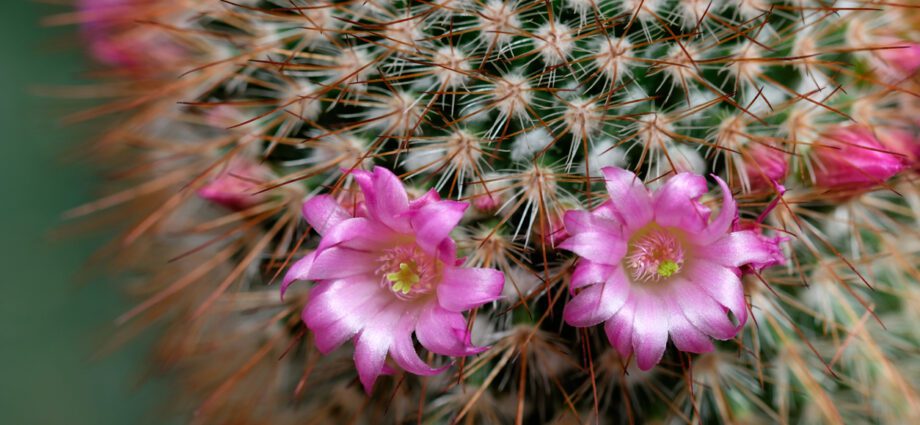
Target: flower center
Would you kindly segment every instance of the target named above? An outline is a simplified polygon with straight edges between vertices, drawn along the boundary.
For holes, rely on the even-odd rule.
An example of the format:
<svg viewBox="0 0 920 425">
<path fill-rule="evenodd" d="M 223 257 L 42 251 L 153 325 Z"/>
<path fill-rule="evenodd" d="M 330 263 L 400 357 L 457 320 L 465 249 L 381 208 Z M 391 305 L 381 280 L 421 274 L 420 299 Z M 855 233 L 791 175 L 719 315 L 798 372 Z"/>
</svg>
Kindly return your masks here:
<svg viewBox="0 0 920 425">
<path fill-rule="evenodd" d="M 440 274 L 440 267 L 439 262 L 422 251 L 417 246 L 411 245 L 395 247 L 386 251 L 379 260 L 380 264 L 376 272 L 381 278 L 380 282 L 381 286 L 388 289 L 400 299 L 409 300 L 430 292 L 438 281 Z"/>
<path fill-rule="evenodd" d="M 657 229 L 650 232 L 632 243 L 626 261 L 626 265 L 631 271 L 634 280 L 643 282 L 656 281 L 673 276 L 681 270 L 684 262 L 684 252 L 679 240 L 672 234 L 664 230 Z"/>
<path fill-rule="evenodd" d="M 399 271 L 386 274 L 385 278 L 392 283 L 391 287 L 394 292 L 400 292 L 405 295 L 409 293 L 414 285 L 418 283 L 420 279 L 419 275 L 416 273 L 417 265 L 412 261 L 411 263 L 399 263 Z"/>
</svg>

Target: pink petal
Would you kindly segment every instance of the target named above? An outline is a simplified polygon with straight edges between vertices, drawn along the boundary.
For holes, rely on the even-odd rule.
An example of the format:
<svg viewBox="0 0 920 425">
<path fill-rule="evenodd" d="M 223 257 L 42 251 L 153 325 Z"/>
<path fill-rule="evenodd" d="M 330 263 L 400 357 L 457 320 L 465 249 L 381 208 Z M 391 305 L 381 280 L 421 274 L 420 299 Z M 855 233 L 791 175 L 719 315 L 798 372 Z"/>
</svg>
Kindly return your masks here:
<svg viewBox="0 0 920 425">
<path fill-rule="evenodd" d="M 654 295 L 648 294 L 641 294 L 637 298 L 633 323 L 632 342 L 638 366 L 641 370 L 649 370 L 660 362 L 667 345 L 669 325 L 668 318 L 670 313 L 667 308 L 667 304 Z"/>
<path fill-rule="evenodd" d="M 591 231 L 573 234 L 559 245 L 559 248 L 568 250 L 575 253 L 581 257 L 600 264 L 613 265 L 618 265 L 626 253 L 627 247 L 626 241 L 619 236 L 606 233 L 602 231 Z"/>
<path fill-rule="evenodd" d="M 733 270 L 712 262 L 697 257 L 688 267 L 686 279 L 701 288 L 717 302 L 730 310 L 738 321 L 738 331 L 744 325 L 747 319 L 747 306 L 742 284 L 739 277 Z"/>
<path fill-rule="evenodd" d="M 619 212 L 611 200 L 606 200 L 590 212 L 593 215 L 610 221 L 619 225 L 621 229 L 621 233 L 623 232 L 622 228 L 624 225 Z"/>
<path fill-rule="evenodd" d="M 723 198 L 722 205 L 719 215 L 693 240 L 700 245 L 707 245 L 718 239 L 727 233 L 738 217 L 737 206 L 730 190 L 725 182 L 717 176 L 712 176 L 720 186 Z"/>
<path fill-rule="evenodd" d="M 617 351 L 624 360 L 631 356 L 633 352 L 632 341 L 633 324 L 635 315 L 635 297 L 630 297 L 618 312 L 605 323 L 605 332 L 611 344 Z"/>
<path fill-rule="evenodd" d="M 462 265 L 462 261 L 458 262 L 457 255 L 456 251 L 457 251 L 455 242 L 450 238 L 445 238 L 437 248 L 435 256 L 439 259 L 446 264 L 454 263 L 456 265 Z"/>
<path fill-rule="evenodd" d="M 605 216 L 601 214 L 596 214 L 591 212 L 578 210 L 569 210 L 565 212 L 564 221 L 566 231 L 571 234 L 575 234 L 584 232 L 601 231 L 613 235 L 622 236 L 623 232 L 621 223 Z"/>
<path fill-rule="evenodd" d="M 469 204 L 453 201 L 441 201 L 426 205 L 417 211 L 411 219 L 411 225 L 416 235 L 416 241 L 423 250 L 430 255 L 437 255 L 439 247 L 461 220 Z"/>
<path fill-rule="evenodd" d="M 570 284 L 570 292 L 574 295 L 576 289 L 586 286 L 605 282 L 614 272 L 617 266 L 608 265 L 596 263 L 586 259 L 580 260 L 573 273 Z"/>
<path fill-rule="evenodd" d="M 328 229 L 351 217 L 351 215 L 339 205 L 337 201 L 330 195 L 315 195 L 303 204 L 302 209 L 302 213 L 305 219 L 317 233 L 324 236 Z"/>
<path fill-rule="evenodd" d="M 358 251 L 351 249 L 340 247 L 331 247 L 317 254 L 306 278 L 311 280 L 330 279 L 337 279 L 360 274 L 371 273 L 377 268 L 377 262 L 379 254 L 375 253 Z"/>
<path fill-rule="evenodd" d="M 499 271 L 494 269 L 480 268 L 449 268 L 444 271 L 443 279 L 437 287 L 437 296 L 439 304 L 446 309 L 451 311 L 460 312 L 474 308 L 498 299 L 501 294 L 504 283 L 504 275 Z"/>
<path fill-rule="evenodd" d="M 437 374 L 445 370 L 449 365 L 436 368 L 431 367 L 419 357 L 414 345 L 412 337 L 412 333 L 416 327 L 417 317 L 417 313 L 410 311 L 404 313 L 396 326 L 393 343 L 390 349 L 390 354 L 398 365 L 405 370 L 416 375 L 423 375 L 427 376 Z"/>
<path fill-rule="evenodd" d="M 315 251 L 305 256 L 293 264 L 284 277 L 280 290 L 280 295 L 282 300 L 289 285 L 298 280 L 307 280 L 307 276 L 308 276 L 314 261 Z"/>
<path fill-rule="evenodd" d="M 388 304 L 394 301 L 392 296 L 382 291 L 376 281 L 361 277 L 339 280 L 322 282 L 311 290 L 309 299 L 302 313 L 302 320 L 315 335 L 315 343 L 320 352 L 328 353 L 353 336 L 372 320 L 379 311 Z"/>
<path fill-rule="evenodd" d="M 588 287 L 577 294 L 564 306 L 563 319 L 572 326 L 581 327 L 593 326 L 609 319 L 623 307 L 627 300 L 630 292 L 630 283 L 622 268 L 618 266 L 605 282 Z"/>
<path fill-rule="evenodd" d="M 669 314 L 668 318 L 670 338 L 676 348 L 684 352 L 701 353 L 713 351 L 714 347 L 709 337 L 691 324 L 684 314 L 682 310 L 675 300 L 669 300 L 668 305 Z"/>
<path fill-rule="evenodd" d="M 724 340 L 733 338 L 740 329 L 732 323 L 727 314 L 726 309 L 714 300 L 698 286 L 683 279 L 678 279 L 672 283 L 672 297 L 678 304 L 689 322 L 705 334 L 717 339 Z"/>
<path fill-rule="evenodd" d="M 394 341 L 395 328 L 403 312 L 403 306 L 396 302 L 396 305 L 392 304 L 373 317 L 366 327 L 359 333 L 355 343 L 354 359 L 360 380 L 367 394 L 372 394 L 373 385 L 379 375 L 383 373 L 386 357 Z"/>
<path fill-rule="evenodd" d="M 707 246 L 697 247 L 697 253 L 709 260 L 723 266 L 732 267 L 739 267 L 749 264 L 776 264 L 785 260 L 778 245 L 778 240 L 760 236 L 754 231 L 749 230 L 733 232 L 723 236 L 722 238 Z"/>
<path fill-rule="evenodd" d="M 607 190 L 612 202 L 611 206 L 616 212 L 619 219 L 631 230 L 637 229 L 652 220 L 653 214 L 651 197 L 643 182 L 633 173 L 623 169 L 612 167 L 606 167 L 601 170 L 605 176 Z"/>
<path fill-rule="evenodd" d="M 391 229 L 367 218 L 360 217 L 346 219 L 326 229 L 326 232 L 317 248 L 320 252 L 328 248 L 338 245 L 347 248 L 363 251 L 375 251 L 385 247 L 391 246 L 398 237 Z"/>
<path fill-rule="evenodd" d="M 398 232 L 409 233 L 408 219 L 403 215 L 409 208 L 408 196 L 402 183 L 397 176 L 387 169 L 380 167 L 375 167 L 373 173 L 360 170 L 356 170 L 352 172 L 364 195 L 369 216 L 374 218 Z"/>
<path fill-rule="evenodd" d="M 654 195 L 655 222 L 664 227 L 673 227 L 694 233 L 699 232 L 706 225 L 709 218 L 708 212 L 697 200 L 708 191 L 705 177 L 690 173 L 680 173 L 666 181 L 664 185 L 657 190 Z"/>
<path fill-rule="evenodd" d="M 488 347 L 475 347 L 471 345 L 470 334 L 467 330 L 467 322 L 461 313 L 446 310 L 436 303 L 430 303 L 421 313 L 416 326 L 416 335 L 422 346 L 434 353 L 449 356 L 465 356 L 479 353 L 485 351 Z"/>
<path fill-rule="evenodd" d="M 429 204 L 437 202 L 441 200 L 440 196 L 436 190 L 432 188 L 427 192 L 423 195 L 415 199 L 410 201 L 409 206 L 409 210 L 417 210 Z"/>
</svg>

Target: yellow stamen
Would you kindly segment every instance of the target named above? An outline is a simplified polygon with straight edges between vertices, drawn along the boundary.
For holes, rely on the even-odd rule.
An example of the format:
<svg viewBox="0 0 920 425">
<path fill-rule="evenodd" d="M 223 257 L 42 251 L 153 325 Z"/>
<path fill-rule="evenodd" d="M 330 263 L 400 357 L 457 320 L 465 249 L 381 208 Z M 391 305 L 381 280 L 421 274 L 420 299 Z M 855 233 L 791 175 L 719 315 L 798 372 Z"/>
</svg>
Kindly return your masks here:
<svg viewBox="0 0 920 425">
<path fill-rule="evenodd" d="M 675 261 L 667 260 L 660 263 L 657 270 L 659 276 L 664 277 L 669 277 L 679 271 L 680 267 Z"/>
<path fill-rule="evenodd" d="M 399 272 L 389 273 L 385 276 L 387 280 L 391 281 L 393 291 L 400 292 L 405 295 L 409 293 L 414 285 L 419 282 L 420 278 L 415 269 L 415 264 L 399 263 Z"/>
</svg>

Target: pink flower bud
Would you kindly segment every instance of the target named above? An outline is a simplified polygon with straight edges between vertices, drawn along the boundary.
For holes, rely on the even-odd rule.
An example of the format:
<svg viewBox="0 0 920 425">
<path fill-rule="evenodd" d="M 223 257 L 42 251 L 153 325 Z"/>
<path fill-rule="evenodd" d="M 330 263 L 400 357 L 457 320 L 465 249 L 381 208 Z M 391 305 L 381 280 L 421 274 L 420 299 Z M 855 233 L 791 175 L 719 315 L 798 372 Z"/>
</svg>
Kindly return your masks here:
<svg viewBox="0 0 920 425">
<path fill-rule="evenodd" d="M 498 196 L 491 194 L 484 193 L 473 198 L 472 202 L 475 209 L 481 212 L 490 212 L 496 210 L 500 205 L 500 200 Z"/>
<path fill-rule="evenodd" d="M 772 189 L 774 186 L 774 182 L 782 184 L 786 178 L 788 167 L 787 154 L 777 148 L 763 145 L 758 143 L 754 143 L 749 146 L 748 151 L 749 155 L 745 155 L 743 160 L 744 164 L 744 172 L 747 176 L 751 191 L 759 191 Z"/>
<path fill-rule="evenodd" d="M 500 208 L 503 203 L 507 201 L 509 193 L 508 189 L 511 183 L 511 179 L 500 174 L 493 173 L 489 173 L 483 176 L 482 181 L 478 181 L 474 180 L 472 186 L 472 196 L 471 203 L 476 210 L 483 213 L 491 213 Z"/>
<path fill-rule="evenodd" d="M 876 64 L 880 72 L 886 77 L 892 80 L 900 80 L 912 77 L 920 70 L 920 43 L 912 42 L 892 37 L 886 37 L 881 44 L 886 47 L 875 52 Z"/>
<path fill-rule="evenodd" d="M 570 236 L 566 229 L 563 215 L 553 215 L 548 222 L 549 223 L 544 224 L 546 233 L 543 237 L 543 239 L 548 247 L 553 247 L 557 246 L 567 239 Z M 536 229 L 538 233 L 540 233 L 539 229 Z"/>
<path fill-rule="evenodd" d="M 917 168 L 920 164 L 920 137 L 910 131 L 902 129 L 885 129 L 877 131 L 879 138 L 883 145 L 895 152 L 905 155 L 912 168 Z"/>
<path fill-rule="evenodd" d="M 819 143 L 814 146 L 814 168 L 815 182 L 817 186 L 830 189 L 853 188 L 867 188 L 881 184 L 901 171 L 907 166 L 904 156 L 891 151 L 880 143 L 869 129 L 858 125 L 834 127 L 824 133 Z"/>
<path fill-rule="evenodd" d="M 267 167 L 245 160 L 235 160 L 212 180 L 197 191 L 198 196 L 213 203 L 235 210 L 243 210 L 259 203 L 266 199 L 265 193 L 259 193 L 259 186 L 266 178 L 269 173 Z"/>
<path fill-rule="evenodd" d="M 183 49 L 158 32 L 145 28 L 138 30 L 139 26 L 138 21 L 143 21 L 157 3 L 131 0 L 78 0 L 77 5 L 78 10 L 83 17 L 83 34 L 93 58 L 101 63 L 143 74 L 167 64 L 177 63 L 183 56 Z"/>
</svg>

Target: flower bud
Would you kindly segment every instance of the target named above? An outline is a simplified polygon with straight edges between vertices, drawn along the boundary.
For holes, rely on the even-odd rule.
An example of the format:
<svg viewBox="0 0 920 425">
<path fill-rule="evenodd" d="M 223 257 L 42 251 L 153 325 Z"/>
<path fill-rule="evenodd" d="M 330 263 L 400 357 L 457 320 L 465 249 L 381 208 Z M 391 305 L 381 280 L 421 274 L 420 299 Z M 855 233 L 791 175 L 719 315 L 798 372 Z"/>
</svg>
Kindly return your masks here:
<svg viewBox="0 0 920 425">
<path fill-rule="evenodd" d="M 83 17 L 82 32 L 93 58 L 103 64 L 140 73 L 147 73 L 153 69 L 178 62 L 184 55 L 184 51 L 164 34 L 156 31 L 140 29 L 137 22 L 152 18 L 148 16 L 156 13 L 157 5 L 148 3 L 122 0 L 79 0 L 76 6 Z"/>
<path fill-rule="evenodd" d="M 743 171 L 747 177 L 750 190 L 755 192 L 760 191 L 769 190 L 773 188 L 774 182 L 782 184 L 786 177 L 788 169 L 788 161 L 785 153 L 777 148 L 756 143 L 749 144 L 748 151 L 749 155 L 745 155 L 743 161 Z"/>
<path fill-rule="evenodd" d="M 829 189 L 854 188 L 866 188 L 881 184 L 901 171 L 907 166 L 904 156 L 893 152 L 881 144 L 868 128 L 856 125 L 833 127 L 822 135 L 819 143 L 815 145 L 814 154 L 815 165 L 814 170 L 815 182 L 817 186 Z"/>
<path fill-rule="evenodd" d="M 243 210 L 266 200 L 266 194 L 258 192 L 259 184 L 268 176 L 268 169 L 261 165 L 243 159 L 234 160 L 212 180 L 197 191 L 198 196 L 206 200 L 233 210 Z"/>
<path fill-rule="evenodd" d="M 892 80 L 901 80 L 912 77 L 920 68 L 920 43 L 912 42 L 892 37 L 886 37 L 883 42 L 884 48 L 876 51 L 874 57 L 876 59 L 875 64 L 883 76 Z"/>
<path fill-rule="evenodd" d="M 920 163 L 917 162 L 920 160 L 920 137 L 912 132 L 904 129 L 881 129 L 877 131 L 879 138 L 883 145 L 895 152 L 905 155 L 907 160 L 912 168 L 917 168 Z"/>
</svg>

